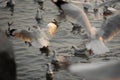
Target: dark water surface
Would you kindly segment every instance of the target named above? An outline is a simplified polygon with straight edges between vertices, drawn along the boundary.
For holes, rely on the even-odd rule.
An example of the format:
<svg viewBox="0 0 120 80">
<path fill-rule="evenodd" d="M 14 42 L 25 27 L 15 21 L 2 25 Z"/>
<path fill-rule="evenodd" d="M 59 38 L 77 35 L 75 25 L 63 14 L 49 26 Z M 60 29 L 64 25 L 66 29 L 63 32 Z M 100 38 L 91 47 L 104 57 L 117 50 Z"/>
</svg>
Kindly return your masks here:
<svg viewBox="0 0 120 80">
<path fill-rule="evenodd" d="M 33 47 L 29 47 L 26 45 L 25 45 L 23 41 L 18 39 L 12 38 L 10 38 L 14 45 L 15 55 L 17 66 L 17 75 L 18 80 L 45 80 L 46 66 L 45 64 L 51 61 L 51 56 L 49 57 L 42 55 L 41 54 L 38 49 L 37 49 Z M 14 16 L 10 16 L 10 13 L 8 9 L 0 8 L 0 28 L 5 29 L 7 29 L 7 22 L 9 21 L 13 21 L 14 23 L 15 24 L 11 27 L 13 28 L 22 29 L 29 29 L 27 28 L 31 26 L 37 24 L 35 20 L 35 17 L 38 6 L 33 0 L 16 0 L 16 3 Z M 60 26 L 57 32 L 54 37 L 51 41 L 51 47 L 50 45 L 51 50 L 56 49 L 60 54 L 69 55 L 71 55 L 68 53 L 71 53 L 71 46 L 74 45 L 79 46 L 77 47 L 82 48 L 83 45 L 81 45 L 83 42 L 82 36 L 78 35 L 74 35 L 70 33 L 70 32 L 72 28 L 71 24 L 63 20 L 60 24 Z M 44 7 L 45 11 L 43 15 L 43 17 L 44 17 L 41 25 L 42 27 L 46 27 L 46 26 L 52 19 L 57 18 L 58 12 L 56 7 L 48 0 L 46 0 L 44 4 Z M 110 42 L 106 45 L 111 49 L 112 53 L 107 54 L 111 61 L 112 60 L 119 60 L 120 56 L 120 35 L 118 35 Z M 82 76 L 78 74 L 77 75 L 69 72 L 70 71 L 64 70 L 59 71 L 61 72 L 55 72 L 54 79 L 55 80 L 82 80 L 83 76 Z M 78 62 L 86 60 L 78 57 L 69 57 L 68 55 L 69 60 L 73 62 Z M 99 27 L 101 23 L 101 20 L 93 21 L 91 17 L 89 17 L 91 21 L 93 26 L 95 26 Z M 99 57 L 94 57 L 89 61 L 93 62 L 101 62 L 104 57 L 101 57 L 97 56 Z M 116 55 L 118 56 L 113 56 Z M 89 78 L 88 80 L 90 80 Z"/>
</svg>

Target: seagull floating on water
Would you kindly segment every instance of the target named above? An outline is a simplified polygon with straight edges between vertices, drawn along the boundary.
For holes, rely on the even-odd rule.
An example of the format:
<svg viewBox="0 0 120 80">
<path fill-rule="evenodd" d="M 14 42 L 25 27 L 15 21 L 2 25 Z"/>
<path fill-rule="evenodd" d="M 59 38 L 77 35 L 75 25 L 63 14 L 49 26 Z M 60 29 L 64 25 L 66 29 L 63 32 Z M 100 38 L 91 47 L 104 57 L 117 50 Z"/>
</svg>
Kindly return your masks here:
<svg viewBox="0 0 120 80">
<path fill-rule="evenodd" d="M 51 64 L 49 63 L 47 63 L 47 71 L 46 76 L 46 80 L 53 80 L 53 72 L 51 66 Z"/>
<path fill-rule="evenodd" d="M 60 69 L 67 69 L 70 64 L 69 63 L 64 56 L 60 55 L 62 56 L 58 56 L 56 51 L 54 49 L 53 54 L 54 52 L 53 57 L 53 58 L 51 62 L 51 64 L 53 64 L 55 72 L 56 71 L 58 71 Z"/>
<path fill-rule="evenodd" d="M 14 10 L 15 2 L 14 0 L 8 0 L 6 4 L 6 7 L 10 8 L 11 14 L 12 16 L 14 14 Z"/>
<path fill-rule="evenodd" d="M 35 18 L 35 19 L 37 22 L 37 24 L 40 24 L 41 20 L 42 20 L 43 10 L 42 10 L 38 8 L 37 11 Z"/>
</svg>

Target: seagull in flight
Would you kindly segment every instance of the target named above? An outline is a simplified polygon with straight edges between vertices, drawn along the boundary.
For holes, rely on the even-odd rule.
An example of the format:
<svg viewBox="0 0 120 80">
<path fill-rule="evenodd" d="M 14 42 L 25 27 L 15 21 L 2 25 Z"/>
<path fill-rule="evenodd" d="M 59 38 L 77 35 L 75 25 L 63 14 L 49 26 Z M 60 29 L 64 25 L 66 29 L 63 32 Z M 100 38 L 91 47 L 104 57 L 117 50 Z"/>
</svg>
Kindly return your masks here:
<svg viewBox="0 0 120 80">
<path fill-rule="evenodd" d="M 8 33 L 9 35 L 22 40 L 29 43 L 36 48 L 40 48 L 40 50 L 45 50 L 45 51 L 50 49 L 47 48 L 51 45 L 50 44 L 49 40 L 52 38 L 56 31 L 58 26 L 55 24 L 57 22 L 53 21 L 49 23 L 46 28 L 41 28 L 38 26 L 33 26 L 33 29 L 32 30 L 18 29 L 10 29 L 10 27 L 12 24 L 13 23 L 8 23 L 9 27 L 8 29 Z"/>
<path fill-rule="evenodd" d="M 53 0 L 52 1 L 53 3 L 58 4 L 59 4 L 59 6 L 64 12 L 64 13 L 75 20 L 76 20 L 76 23 L 82 26 L 83 28 L 84 26 L 84 28 L 89 40 L 90 41 L 85 44 L 87 49 L 90 50 L 92 50 L 94 54 L 103 54 L 107 52 L 110 52 L 109 48 L 106 46 L 104 42 L 107 41 L 111 40 L 113 37 L 113 36 L 117 35 L 120 31 L 120 14 L 117 14 L 108 19 L 102 26 L 101 24 L 101 28 L 100 30 L 96 30 L 96 28 L 92 26 L 86 14 L 82 9 L 75 5 L 71 3 L 61 0 L 54 0 L 54 3 Z"/>
</svg>

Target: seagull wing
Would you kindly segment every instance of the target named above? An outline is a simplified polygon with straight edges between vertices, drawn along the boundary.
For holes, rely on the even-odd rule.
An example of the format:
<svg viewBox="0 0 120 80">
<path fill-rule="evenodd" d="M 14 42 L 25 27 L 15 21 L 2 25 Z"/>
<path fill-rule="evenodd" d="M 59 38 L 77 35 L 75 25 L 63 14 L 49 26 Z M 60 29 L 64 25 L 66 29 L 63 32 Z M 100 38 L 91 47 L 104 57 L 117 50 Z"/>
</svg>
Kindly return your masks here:
<svg viewBox="0 0 120 80">
<path fill-rule="evenodd" d="M 87 63 L 83 63 L 79 64 L 71 65 L 69 69 L 70 69 L 70 71 L 78 74 L 79 72 L 79 74 L 84 76 L 84 77 L 89 79 L 87 80 L 116 80 L 114 79 L 108 79 L 111 78 L 114 76 L 115 77 L 113 78 L 118 77 L 120 76 L 120 71 L 119 73 L 120 67 L 119 69 L 120 63 L 116 61 L 108 61 L 106 62 L 101 62 Z"/>
<path fill-rule="evenodd" d="M 61 5 L 61 6 L 65 14 L 76 20 L 77 24 L 78 24 L 85 28 L 87 35 L 90 36 L 95 34 L 95 32 L 92 26 L 91 25 L 89 20 L 87 16 L 84 11 L 77 6 L 73 4 L 69 3 L 68 3 Z"/>
<path fill-rule="evenodd" d="M 16 38 L 19 38 L 25 41 L 30 42 L 31 42 L 31 41 L 33 37 L 33 35 L 31 34 L 32 33 L 26 30 L 17 30 L 17 32 L 16 30 L 14 34 Z"/>
<path fill-rule="evenodd" d="M 114 37 L 113 36 L 117 35 L 120 31 L 120 14 L 116 14 L 118 15 L 113 16 L 110 18 L 103 24 L 101 29 L 98 33 L 98 35 L 102 36 L 103 39 L 110 40 Z"/>
<path fill-rule="evenodd" d="M 42 28 L 38 27 L 38 28 L 34 30 L 32 34 L 35 35 L 35 39 L 33 39 L 32 44 L 33 45 L 36 47 L 39 47 L 37 48 L 45 46 L 46 47 L 50 45 L 49 39 L 50 40 L 52 38 L 55 33 L 57 29 L 57 27 L 54 23 L 50 23 L 46 26 L 48 27 Z"/>
<path fill-rule="evenodd" d="M 31 43 L 34 47 L 39 48 L 43 47 L 44 45 L 45 47 L 49 45 L 49 37 L 48 39 L 46 32 L 45 34 L 45 29 L 43 28 L 44 29 L 39 28 L 38 29 L 34 29 L 32 33 L 32 35 L 34 35 L 34 37 L 32 39 Z"/>
</svg>

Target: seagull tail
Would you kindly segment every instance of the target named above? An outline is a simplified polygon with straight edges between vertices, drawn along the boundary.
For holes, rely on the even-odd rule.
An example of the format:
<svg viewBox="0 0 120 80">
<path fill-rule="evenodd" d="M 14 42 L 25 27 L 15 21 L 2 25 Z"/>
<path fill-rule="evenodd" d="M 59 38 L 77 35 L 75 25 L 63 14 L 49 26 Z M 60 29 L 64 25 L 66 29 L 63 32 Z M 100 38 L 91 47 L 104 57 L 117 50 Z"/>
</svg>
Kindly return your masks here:
<svg viewBox="0 0 120 80">
<path fill-rule="evenodd" d="M 86 44 L 86 47 L 89 51 L 91 49 L 92 50 L 94 54 L 103 54 L 107 52 L 109 52 L 109 50 L 107 46 L 105 46 L 105 45 L 101 39 L 93 39 L 95 40 L 91 40 L 90 42 Z"/>
</svg>

